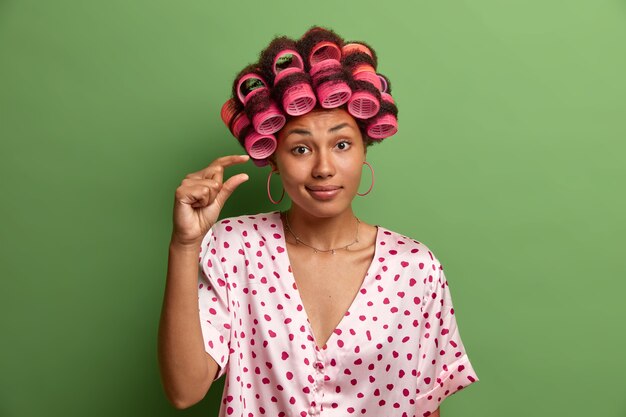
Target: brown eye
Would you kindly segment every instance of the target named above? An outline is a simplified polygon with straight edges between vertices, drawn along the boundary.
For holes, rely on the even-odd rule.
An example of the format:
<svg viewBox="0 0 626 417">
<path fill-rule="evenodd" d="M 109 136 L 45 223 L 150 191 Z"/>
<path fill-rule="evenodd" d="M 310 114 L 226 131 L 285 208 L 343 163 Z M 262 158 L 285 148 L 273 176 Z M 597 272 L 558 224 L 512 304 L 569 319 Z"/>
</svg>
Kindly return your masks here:
<svg viewBox="0 0 626 417">
<path fill-rule="evenodd" d="M 349 148 L 351 144 L 349 141 L 347 141 L 343 140 L 345 141 L 340 141 L 336 146 L 341 150 L 345 150 Z"/>
<path fill-rule="evenodd" d="M 304 146 L 297 146 L 292 149 L 292 153 L 299 155 L 303 155 L 307 153 L 308 149 Z"/>
</svg>

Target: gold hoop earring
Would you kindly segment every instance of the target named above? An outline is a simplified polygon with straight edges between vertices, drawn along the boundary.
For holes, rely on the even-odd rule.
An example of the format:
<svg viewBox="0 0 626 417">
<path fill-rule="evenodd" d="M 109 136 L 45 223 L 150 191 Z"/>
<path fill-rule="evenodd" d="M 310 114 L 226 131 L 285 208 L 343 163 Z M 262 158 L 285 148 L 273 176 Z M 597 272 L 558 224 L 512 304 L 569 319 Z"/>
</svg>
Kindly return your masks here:
<svg viewBox="0 0 626 417">
<path fill-rule="evenodd" d="M 279 204 L 282 200 L 284 196 L 285 192 L 284 187 L 280 198 L 277 202 L 272 198 L 270 188 L 270 183 L 272 175 L 279 171 L 271 170 L 268 176 L 267 183 L 267 193 L 270 201 L 274 204 Z"/>
<path fill-rule="evenodd" d="M 370 169 L 372 178 L 370 187 L 369 188 L 365 193 L 358 193 L 357 191 L 357 195 L 362 196 L 364 196 L 370 193 L 374 185 L 374 171 L 371 165 L 366 161 L 364 161 L 363 164 L 367 166 Z"/>
</svg>

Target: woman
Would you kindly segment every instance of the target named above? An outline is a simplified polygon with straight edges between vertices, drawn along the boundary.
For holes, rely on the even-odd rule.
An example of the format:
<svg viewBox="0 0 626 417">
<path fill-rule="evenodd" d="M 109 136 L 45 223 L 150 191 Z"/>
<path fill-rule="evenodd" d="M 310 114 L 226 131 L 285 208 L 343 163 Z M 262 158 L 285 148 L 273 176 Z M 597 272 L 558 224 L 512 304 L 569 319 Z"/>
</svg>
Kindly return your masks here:
<svg viewBox="0 0 626 417">
<path fill-rule="evenodd" d="M 254 162 L 271 164 L 271 174 L 279 175 L 292 204 L 288 211 L 236 217 L 217 221 L 221 209 L 236 187 L 248 179 L 247 174 L 238 174 L 224 181 L 224 168 L 250 160 L 248 154 L 220 157 L 203 170 L 187 176 L 176 191 L 173 232 L 170 247 L 168 274 L 159 338 L 159 357 L 163 382 L 168 399 L 178 408 L 185 408 L 203 399 L 214 379 L 227 374 L 219 415 L 256 416 L 361 415 L 438 416 L 441 400 L 477 380 L 458 333 L 447 282 L 441 264 L 426 245 L 383 228 L 360 221 L 352 211 L 352 201 L 357 194 L 368 145 L 373 142 L 367 130 L 376 114 L 366 123 L 351 112 L 349 102 L 330 108 L 314 107 L 301 115 L 289 116 L 276 134 L 276 143 L 270 154 Z M 297 50 L 310 57 L 307 45 Z M 333 32 L 326 36 L 338 42 Z M 244 137 L 256 134 L 239 132 Z"/>
</svg>

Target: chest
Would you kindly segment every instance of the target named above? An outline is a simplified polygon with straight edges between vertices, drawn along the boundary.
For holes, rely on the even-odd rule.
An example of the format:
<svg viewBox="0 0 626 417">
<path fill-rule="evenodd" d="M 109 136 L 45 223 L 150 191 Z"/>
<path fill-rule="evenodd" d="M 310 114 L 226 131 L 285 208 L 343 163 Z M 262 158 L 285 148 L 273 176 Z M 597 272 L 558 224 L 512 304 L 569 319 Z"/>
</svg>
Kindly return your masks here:
<svg viewBox="0 0 626 417">
<path fill-rule="evenodd" d="M 373 249 L 348 255 L 342 254 L 317 253 L 313 254 L 305 249 L 300 253 L 292 250 L 291 263 L 292 274 L 297 286 L 297 290 L 314 334 L 317 345 L 321 348 L 326 343 L 337 326 L 352 304 L 362 286 L 372 259 Z"/>
</svg>

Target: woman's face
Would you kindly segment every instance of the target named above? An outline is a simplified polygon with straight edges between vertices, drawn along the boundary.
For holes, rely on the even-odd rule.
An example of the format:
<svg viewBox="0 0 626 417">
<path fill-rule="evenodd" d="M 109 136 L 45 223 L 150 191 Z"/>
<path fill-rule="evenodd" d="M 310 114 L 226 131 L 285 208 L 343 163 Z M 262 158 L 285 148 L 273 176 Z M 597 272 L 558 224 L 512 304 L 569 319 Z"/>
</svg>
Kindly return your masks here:
<svg viewBox="0 0 626 417">
<path fill-rule="evenodd" d="M 302 116 L 291 119 L 278 134 L 278 146 L 273 156 L 272 167 L 280 173 L 285 190 L 294 204 L 313 215 L 319 217 L 328 217 L 340 214 L 350 207 L 360 183 L 362 167 L 366 152 L 361 133 L 353 117 L 343 109 L 315 110 Z"/>
</svg>

